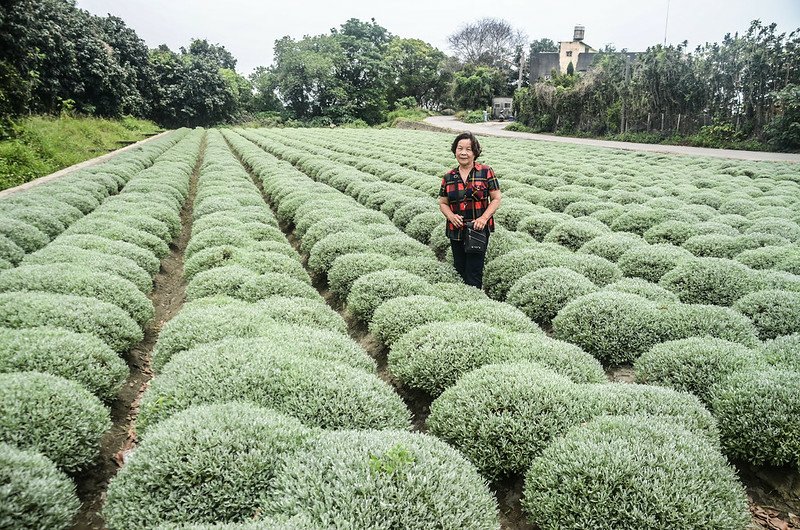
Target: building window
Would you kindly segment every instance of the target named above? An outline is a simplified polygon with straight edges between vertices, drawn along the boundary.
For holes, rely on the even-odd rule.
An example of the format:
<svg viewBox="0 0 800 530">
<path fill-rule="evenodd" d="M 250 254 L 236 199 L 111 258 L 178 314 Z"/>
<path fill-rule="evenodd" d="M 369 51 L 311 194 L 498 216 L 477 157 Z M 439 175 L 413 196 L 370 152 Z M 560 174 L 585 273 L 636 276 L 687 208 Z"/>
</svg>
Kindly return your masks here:
<svg viewBox="0 0 800 530">
<path fill-rule="evenodd" d="M 504 107 L 506 108 L 510 108 L 511 104 L 509 103 L 504 103 Z"/>
<path fill-rule="evenodd" d="M 572 57 L 573 53 L 572 51 L 567 51 L 566 54 L 567 57 Z"/>
</svg>

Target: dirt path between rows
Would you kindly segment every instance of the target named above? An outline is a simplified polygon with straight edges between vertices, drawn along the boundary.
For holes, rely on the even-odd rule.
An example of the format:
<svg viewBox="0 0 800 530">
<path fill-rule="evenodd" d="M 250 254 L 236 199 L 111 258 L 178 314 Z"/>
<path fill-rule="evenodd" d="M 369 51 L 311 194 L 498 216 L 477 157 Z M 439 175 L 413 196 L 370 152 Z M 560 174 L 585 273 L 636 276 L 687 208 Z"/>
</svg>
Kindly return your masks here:
<svg viewBox="0 0 800 530">
<path fill-rule="evenodd" d="M 73 530 L 102 530 L 106 528 L 100 512 L 104 503 L 108 484 L 122 464 L 123 456 L 132 449 L 136 442 L 134 424 L 138 411 L 138 404 L 153 375 L 150 367 L 151 355 L 159 334 L 165 323 L 175 316 L 183 306 L 186 285 L 183 275 L 184 251 L 191 236 L 193 207 L 199 171 L 204 155 L 206 142 L 204 138 L 201 144 L 197 161 L 190 179 L 189 195 L 180 213 L 182 228 L 177 238 L 171 242 L 169 255 L 162 260 L 160 270 L 154 278 L 154 288 L 149 297 L 155 307 L 155 317 L 144 327 L 144 339 L 124 356 L 130 370 L 130 375 L 111 407 L 112 427 L 102 439 L 100 457 L 97 465 L 75 477 L 79 497 L 82 503 L 81 509 L 74 522 Z"/>
</svg>

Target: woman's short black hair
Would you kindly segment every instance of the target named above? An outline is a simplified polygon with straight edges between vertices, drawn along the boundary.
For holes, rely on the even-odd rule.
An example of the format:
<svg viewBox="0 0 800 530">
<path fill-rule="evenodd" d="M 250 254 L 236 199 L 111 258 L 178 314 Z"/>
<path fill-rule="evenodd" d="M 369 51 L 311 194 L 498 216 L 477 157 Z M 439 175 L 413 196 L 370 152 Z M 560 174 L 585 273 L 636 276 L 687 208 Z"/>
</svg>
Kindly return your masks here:
<svg viewBox="0 0 800 530">
<path fill-rule="evenodd" d="M 452 144 L 451 149 L 454 155 L 455 155 L 458 144 L 461 140 L 469 139 L 471 143 L 471 147 L 476 159 L 478 158 L 481 152 L 481 148 L 478 140 L 473 133 L 469 132 L 463 132 L 456 137 Z"/>
</svg>

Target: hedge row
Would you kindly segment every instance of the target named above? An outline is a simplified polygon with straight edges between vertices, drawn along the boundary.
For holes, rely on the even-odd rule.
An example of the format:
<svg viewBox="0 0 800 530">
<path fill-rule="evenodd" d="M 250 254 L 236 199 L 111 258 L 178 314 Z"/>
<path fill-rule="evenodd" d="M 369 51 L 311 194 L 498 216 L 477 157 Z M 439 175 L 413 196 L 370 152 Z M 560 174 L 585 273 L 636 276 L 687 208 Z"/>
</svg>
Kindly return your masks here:
<svg viewBox="0 0 800 530">
<path fill-rule="evenodd" d="M 73 172 L 57 179 L 14 194 L 0 200 L 0 260 L 17 265 L 26 254 L 40 249 L 85 215 L 93 211 L 107 198 L 118 193 L 133 177 L 154 164 L 160 156 L 177 144 L 189 134 L 189 129 L 179 129 L 132 151 L 115 156 L 108 161 L 90 168 Z"/>
</svg>

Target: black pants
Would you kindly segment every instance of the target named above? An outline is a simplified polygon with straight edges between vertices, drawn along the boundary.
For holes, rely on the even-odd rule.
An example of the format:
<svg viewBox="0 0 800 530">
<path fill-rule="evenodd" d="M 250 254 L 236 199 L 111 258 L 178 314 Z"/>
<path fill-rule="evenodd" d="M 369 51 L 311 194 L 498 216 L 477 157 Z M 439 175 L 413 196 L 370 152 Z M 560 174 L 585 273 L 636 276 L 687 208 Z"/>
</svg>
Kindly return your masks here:
<svg viewBox="0 0 800 530">
<path fill-rule="evenodd" d="M 463 243 L 463 241 L 455 240 L 451 240 L 451 246 L 454 262 L 454 267 L 466 284 L 482 289 L 482 279 L 485 260 L 485 253 L 476 254 L 470 253 L 465 253 Z M 487 239 L 489 234 L 487 230 Z"/>
</svg>

